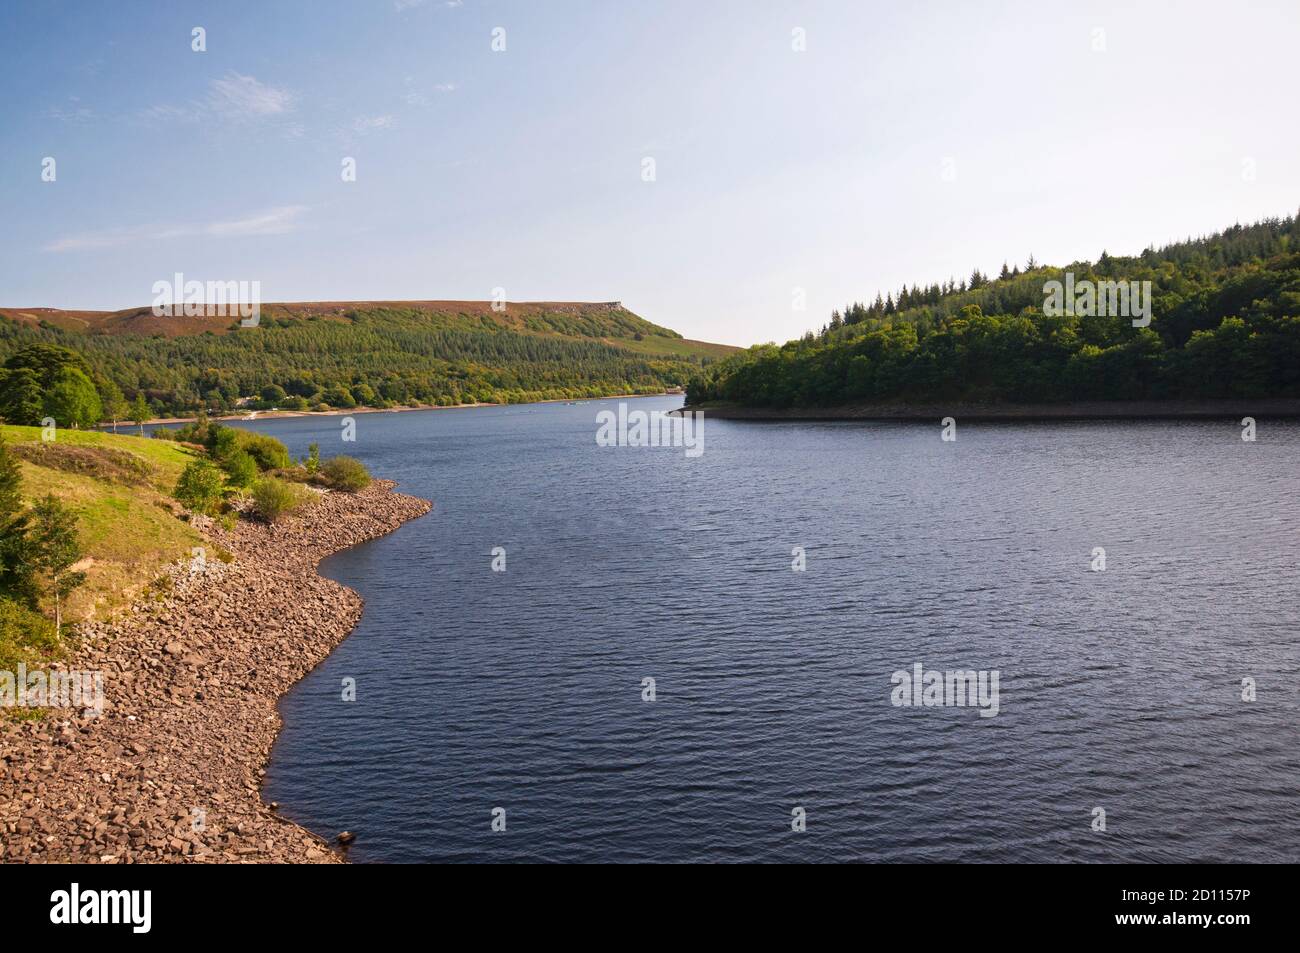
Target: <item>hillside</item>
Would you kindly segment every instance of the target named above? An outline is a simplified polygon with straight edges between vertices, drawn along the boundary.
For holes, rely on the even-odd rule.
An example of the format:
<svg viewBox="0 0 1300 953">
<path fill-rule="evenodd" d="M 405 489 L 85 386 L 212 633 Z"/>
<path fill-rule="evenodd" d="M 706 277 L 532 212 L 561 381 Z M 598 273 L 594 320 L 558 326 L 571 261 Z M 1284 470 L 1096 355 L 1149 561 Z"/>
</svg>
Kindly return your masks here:
<svg viewBox="0 0 1300 953">
<path fill-rule="evenodd" d="M 1024 269 L 1004 267 L 996 279 L 974 271 L 969 279 L 912 287 L 834 312 L 828 325 L 782 346 L 761 344 L 708 367 L 687 387 L 689 405 L 725 403 L 752 408 L 821 408 L 863 404 L 886 416 L 889 406 L 1034 404 L 1049 405 L 1088 401 L 1183 401 L 1300 398 L 1300 222 L 1290 217 L 1263 221 L 1125 257 L 1108 255 L 1059 267 L 1044 267 L 1031 260 Z M 1087 307 L 1048 308 L 1052 281 L 1075 286 L 1149 282 L 1149 325 L 1135 327 L 1133 316 L 1098 306 L 1100 295 Z"/>
<path fill-rule="evenodd" d="M 177 443 L 133 436 L 60 430 L 55 442 L 43 443 L 39 427 L 0 426 L 0 435 L 20 462 L 23 498 L 29 503 L 51 493 L 74 510 L 86 558 L 81 568 L 87 573 L 87 583 L 72 594 L 69 615 L 75 619 L 101 616 L 127 604 L 168 565 L 190 557 L 192 548 L 204 542 L 191 526 L 177 518 L 180 508 L 170 498 L 179 474 L 196 453 Z"/>
<path fill-rule="evenodd" d="M 312 302 L 263 304 L 258 327 L 241 327 L 238 319 L 223 315 L 157 316 L 147 307 L 113 312 L 71 311 L 43 308 L 0 308 L 0 362 L 32 344 L 58 345 L 80 354 L 106 401 L 115 387 L 129 401 L 142 394 L 154 415 L 188 414 L 203 406 L 216 413 L 247 405 L 324 409 L 363 406 L 427 405 L 581 398 L 627 393 L 649 393 L 684 384 L 713 361 L 737 349 L 690 340 L 627 311 L 620 303 L 538 302 L 509 304 L 495 311 L 489 302 L 407 301 L 403 302 Z"/>
</svg>

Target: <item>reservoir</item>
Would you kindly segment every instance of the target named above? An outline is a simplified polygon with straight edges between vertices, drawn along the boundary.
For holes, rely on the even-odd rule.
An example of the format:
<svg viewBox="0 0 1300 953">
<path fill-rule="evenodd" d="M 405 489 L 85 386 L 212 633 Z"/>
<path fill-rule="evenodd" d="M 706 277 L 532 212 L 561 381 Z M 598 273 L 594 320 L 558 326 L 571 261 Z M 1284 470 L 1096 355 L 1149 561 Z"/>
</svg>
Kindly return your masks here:
<svg viewBox="0 0 1300 953">
<path fill-rule="evenodd" d="M 1300 497 L 1296 496 L 1300 424 L 1260 419 L 1256 441 L 1242 441 L 1239 422 L 966 423 L 945 443 L 939 423 L 763 423 L 706 419 L 704 453 L 689 457 L 681 447 L 599 446 L 597 415 L 620 401 L 355 414 L 356 442 L 341 442 L 341 417 L 317 416 L 241 423 L 283 439 L 296 455 L 348 453 L 436 505 L 430 515 L 324 562 L 320 570 L 366 597 L 365 615 L 355 632 L 280 703 L 285 725 L 271 759 L 264 797 L 322 836 L 354 831 L 357 862 L 480 861 L 893 861 L 1188 862 L 1300 860 Z M 995 708 L 891 703 L 896 671 L 998 673 Z M 630 408 L 662 411 L 681 406 L 681 397 L 629 399 Z M 356 701 L 340 698 L 347 678 L 356 680 Z"/>
</svg>

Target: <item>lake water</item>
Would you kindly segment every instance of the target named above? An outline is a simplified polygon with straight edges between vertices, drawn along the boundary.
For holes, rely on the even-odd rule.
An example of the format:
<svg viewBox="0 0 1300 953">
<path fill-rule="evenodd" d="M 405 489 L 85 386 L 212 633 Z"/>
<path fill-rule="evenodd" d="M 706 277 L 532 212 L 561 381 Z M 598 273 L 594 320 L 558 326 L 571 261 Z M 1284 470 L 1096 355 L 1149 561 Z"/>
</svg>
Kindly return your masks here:
<svg viewBox="0 0 1300 953">
<path fill-rule="evenodd" d="M 324 835 L 355 831 L 354 861 L 1300 861 L 1300 496 L 1296 495 L 1300 424 L 1262 421 L 1256 443 L 1242 442 L 1237 423 L 959 424 L 956 442 L 941 442 L 939 424 L 706 422 L 704 454 L 691 459 L 681 449 L 596 446 L 596 413 L 619 401 L 356 415 L 356 443 L 342 444 L 339 418 L 294 418 L 255 423 L 301 454 L 316 440 L 326 455 L 346 451 L 436 506 L 429 516 L 322 563 L 322 572 L 360 591 L 368 601 L 360 627 L 281 703 L 286 726 L 275 748 L 264 793 L 289 817 Z M 997 716 L 969 707 L 894 706 L 892 672 L 924 667 L 999 672 Z M 681 398 L 629 400 L 632 409 L 676 408 Z M 357 701 L 341 701 L 342 679 L 356 678 Z M 505 547 L 506 572 L 492 571 L 494 547 Z M 1095 547 L 1105 548 L 1106 571 L 1091 571 Z M 495 807 L 505 808 L 506 831 L 491 830 Z M 793 571 L 793 547 L 803 547 L 807 569 Z M 1256 700 L 1242 700 L 1245 677 L 1255 679 Z M 655 679 L 655 701 L 642 700 L 644 678 Z M 806 831 L 791 830 L 796 808 L 804 809 Z M 1095 808 L 1105 810 L 1105 832 L 1094 830 Z"/>
</svg>

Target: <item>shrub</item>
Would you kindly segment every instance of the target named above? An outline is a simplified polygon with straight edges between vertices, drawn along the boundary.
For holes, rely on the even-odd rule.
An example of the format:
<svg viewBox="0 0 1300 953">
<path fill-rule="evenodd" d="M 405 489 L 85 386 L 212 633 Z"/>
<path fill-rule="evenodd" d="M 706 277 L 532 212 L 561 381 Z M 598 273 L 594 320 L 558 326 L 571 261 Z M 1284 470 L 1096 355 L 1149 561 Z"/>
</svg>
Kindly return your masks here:
<svg viewBox="0 0 1300 953">
<path fill-rule="evenodd" d="M 210 432 L 212 428 L 221 426 L 211 424 L 205 412 L 200 411 L 194 421 L 180 426 L 170 433 L 170 439 L 180 442 L 196 443 L 207 446 L 210 439 L 214 439 Z M 159 428 L 165 431 L 167 428 Z"/>
<path fill-rule="evenodd" d="M 331 458 L 321 465 L 320 473 L 327 485 L 333 488 L 350 492 L 356 492 L 371 483 L 371 477 L 365 466 L 358 460 L 352 457 L 340 455 Z"/>
<path fill-rule="evenodd" d="M 224 482 L 222 473 L 215 467 L 206 461 L 196 461 L 189 463 L 182 473 L 173 494 L 176 499 L 192 511 L 210 516 L 216 513 L 221 503 Z"/>
<path fill-rule="evenodd" d="M 223 461 L 240 450 L 239 431 L 219 424 L 213 424 L 209 431 L 207 444 L 214 459 Z"/>
<path fill-rule="evenodd" d="M 253 459 L 260 471 L 273 470 L 292 465 L 287 447 L 280 441 L 268 435 L 219 424 L 211 424 L 206 428 L 204 444 L 218 461 L 223 461 L 239 452 L 245 453 Z M 184 431 L 178 431 L 177 439 L 182 439 Z"/>
<path fill-rule="evenodd" d="M 252 496 L 257 514 L 268 522 L 274 522 L 299 510 L 311 500 L 313 492 L 300 485 L 289 483 L 274 477 L 267 476 L 259 479 L 253 484 Z"/>
<path fill-rule="evenodd" d="M 237 449 L 228 455 L 221 464 L 226 473 L 229 486 L 240 489 L 248 489 L 258 477 L 259 469 L 257 464 L 253 457 L 245 451 Z"/>
<path fill-rule="evenodd" d="M 282 442 L 268 435 L 248 431 L 238 430 L 239 438 L 239 448 L 250 455 L 256 462 L 259 469 L 263 471 L 288 467 L 293 464 L 287 448 Z"/>
</svg>

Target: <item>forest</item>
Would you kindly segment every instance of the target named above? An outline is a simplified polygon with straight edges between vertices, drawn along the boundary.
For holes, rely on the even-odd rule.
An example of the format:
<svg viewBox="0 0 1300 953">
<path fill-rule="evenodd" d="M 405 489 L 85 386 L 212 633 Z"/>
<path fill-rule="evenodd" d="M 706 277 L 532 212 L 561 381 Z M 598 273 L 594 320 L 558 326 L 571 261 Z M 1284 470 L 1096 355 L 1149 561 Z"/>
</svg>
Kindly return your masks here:
<svg viewBox="0 0 1300 953">
<path fill-rule="evenodd" d="M 480 314 L 432 311 L 414 306 L 369 306 L 319 313 L 306 306 L 266 306 L 259 327 L 169 335 L 74 330 L 45 321 L 29 323 L 0 315 L 0 415 L 10 424 L 35 424 L 50 416 L 63 426 L 92 426 L 96 423 L 254 409 L 316 410 L 588 398 L 628 393 L 655 393 L 686 383 L 726 348 L 694 344 L 617 306 L 570 307 L 563 312 L 532 311 L 510 323 Z"/>
<path fill-rule="evenodd" d="M 1030 258 L 1023 268 L 1003 266 L 997 278 L 973 271 L 969 278 L 907 288 L 835 311 L 826 325 L 784 345 L 757 345 L 703 369 L 687 386 L 687 404 L 722 402 L 774 407 L 825 406 L 854 403 L 1002 402 L 1006 403 L 1224 398 L 1300 397 L 1300 216 L 1268 219 L 1125 257 L 1101 253 L 1096 261 L 1046 268 Z M 1060 314 L 1044 306 L 1048 282 L 1063 281 L 1068 272 L 1075 281 L 1151 282 L 1150 326 L 1136 327 L 1127 315 Z"/>
</svg>

